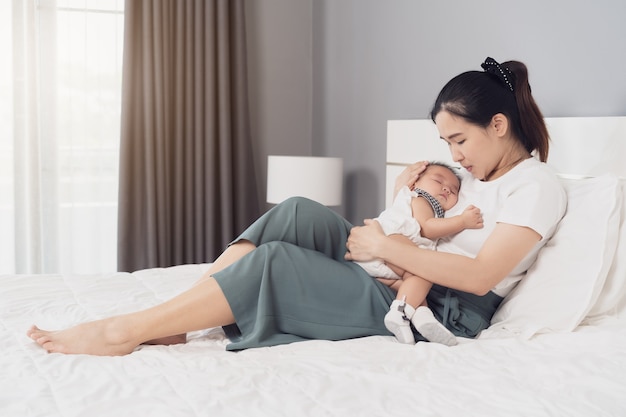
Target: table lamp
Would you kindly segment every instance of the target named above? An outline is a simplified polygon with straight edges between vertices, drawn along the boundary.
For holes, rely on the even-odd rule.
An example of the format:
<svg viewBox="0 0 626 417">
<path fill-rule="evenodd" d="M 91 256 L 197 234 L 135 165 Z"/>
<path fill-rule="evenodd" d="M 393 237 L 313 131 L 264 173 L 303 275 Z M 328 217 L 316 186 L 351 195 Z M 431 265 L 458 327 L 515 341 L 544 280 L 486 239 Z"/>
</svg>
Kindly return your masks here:
<svg viewBox="0 0 626 417">
<path fill-rule="evenodd" d="M 341 205 L 343 188 L 343 162 L 342 158 L 323 157 L 283 156 L 269 155 L 268 160 L 267 183 L 267 203 L 277 204 L 292 196 L 303 196 L 327 206 L 336 206 Z"/>
</svg>

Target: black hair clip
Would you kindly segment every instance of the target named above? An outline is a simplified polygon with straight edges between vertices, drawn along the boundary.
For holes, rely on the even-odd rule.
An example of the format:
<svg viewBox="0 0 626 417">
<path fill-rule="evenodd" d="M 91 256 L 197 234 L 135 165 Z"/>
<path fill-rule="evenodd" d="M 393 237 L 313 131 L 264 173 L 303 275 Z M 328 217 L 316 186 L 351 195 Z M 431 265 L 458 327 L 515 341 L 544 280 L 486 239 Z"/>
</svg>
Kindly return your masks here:
<svg viewBox="0 0 626 417">
<path fill-rule="evenodd" d="M 487 57 L 481 65 L 485 72 L 496 76 L 509 88 L 511 92 L 514 92 L 514 88 L 512 83 L 513 75 L 509 69 L 505 67 L 504 68 L 496 61 L 492 57 Z"/>
</svg>

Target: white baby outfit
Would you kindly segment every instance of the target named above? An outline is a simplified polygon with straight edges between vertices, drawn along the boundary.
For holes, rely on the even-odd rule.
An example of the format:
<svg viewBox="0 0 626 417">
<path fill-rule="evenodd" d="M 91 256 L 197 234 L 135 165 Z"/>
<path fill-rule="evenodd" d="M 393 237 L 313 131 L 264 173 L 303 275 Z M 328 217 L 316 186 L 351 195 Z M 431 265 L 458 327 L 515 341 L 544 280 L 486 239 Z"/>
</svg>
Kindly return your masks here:
<svg viewBox="0 0 626 417">
<path fill-rule="evenodd" d="M 420 235 L 421 227 L 412 214 L 411 202 L 412 198 L 420 196 L 427 198 L 420 190 L 411 191 L 407 186 L 403 186 L 399 191 L 391 207 L 381 213 L 376 219 L 380 224 L 383 230 L 386 235 L 395 234 L 400 234 L 407 237 L 413 242 L 423 248 L 430 249 L 435 249 L 435 242 Z M 364 262 L 357 262 L 370 276 L 391 279 L 401 279 L 382 261 L 375 260 Z M 443 213 L 442 215 L 437 217 L 443 217 Z"/>
<path fill-rule="evenodd" d="M 434 317 L 432 312 L 427 306 L 419 306 L 415 309 L 403 300 L 394 300 L 384 320 L 385 325 L 396 337 L 402 343 L 416 343 L 410 324 L 427 340 L 451 346 L 457 343 L 455 336 Z M 435 217 L 440 218 L 444 217 L 444 210 L 436 199 L 425 191 L 418 189 L 412 191 L 405 185 L 399 191 L 391 207 L 382 212 L 376 220 L 380 223 L 385 235 L 400 234 L 407 237 L 413 242 L 422 248 L 435 249 L 435 242 L 420 235 L 421 227 L 418 221 L 413 217 L 411 203 L 412 198 L 419 197 L 425 198 L 430 204 L 433 209 Z M 367 262 L 357 262 L 370 276 L 393 279 L 402 279 L 383 262 L 375 260 Z"/>
</svg>

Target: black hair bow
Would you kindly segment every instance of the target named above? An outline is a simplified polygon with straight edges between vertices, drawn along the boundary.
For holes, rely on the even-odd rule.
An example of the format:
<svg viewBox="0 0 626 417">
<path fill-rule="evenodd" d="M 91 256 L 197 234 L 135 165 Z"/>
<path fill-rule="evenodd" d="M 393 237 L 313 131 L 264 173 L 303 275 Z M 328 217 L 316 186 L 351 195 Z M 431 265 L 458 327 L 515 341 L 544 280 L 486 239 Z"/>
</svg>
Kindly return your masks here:
<svg viewBox="0 0 626 417">
<path fill-rule="evenodd" d="M 485 72 L 496 76 L 508 87 L 511 92 L 514 92 L 514 89 L 512 81 L 513 79 L 513 75 L 507 67 L 503 67 L 496 61 L 492 57 L 487 57 L 481 65 Z"/>
</svg>

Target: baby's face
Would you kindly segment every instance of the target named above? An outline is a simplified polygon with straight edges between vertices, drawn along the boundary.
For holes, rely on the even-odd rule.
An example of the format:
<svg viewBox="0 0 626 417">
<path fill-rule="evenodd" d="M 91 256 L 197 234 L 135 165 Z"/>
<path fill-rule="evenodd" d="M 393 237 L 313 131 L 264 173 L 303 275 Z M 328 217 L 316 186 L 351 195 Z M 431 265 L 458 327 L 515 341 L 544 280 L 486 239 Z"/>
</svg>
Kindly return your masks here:
<svg viewBox="0 0 626 417">
<path fill-rule="evenodd" d="M 419 177 L 415 184 L 415 187 L 424 190 L 438 200 L 444 210 L 448 210 L 454 206 L 457 202 L 460 183 L 455 174 L 445 167 L 437 165 L 430 165 Z"/>
</svg>

